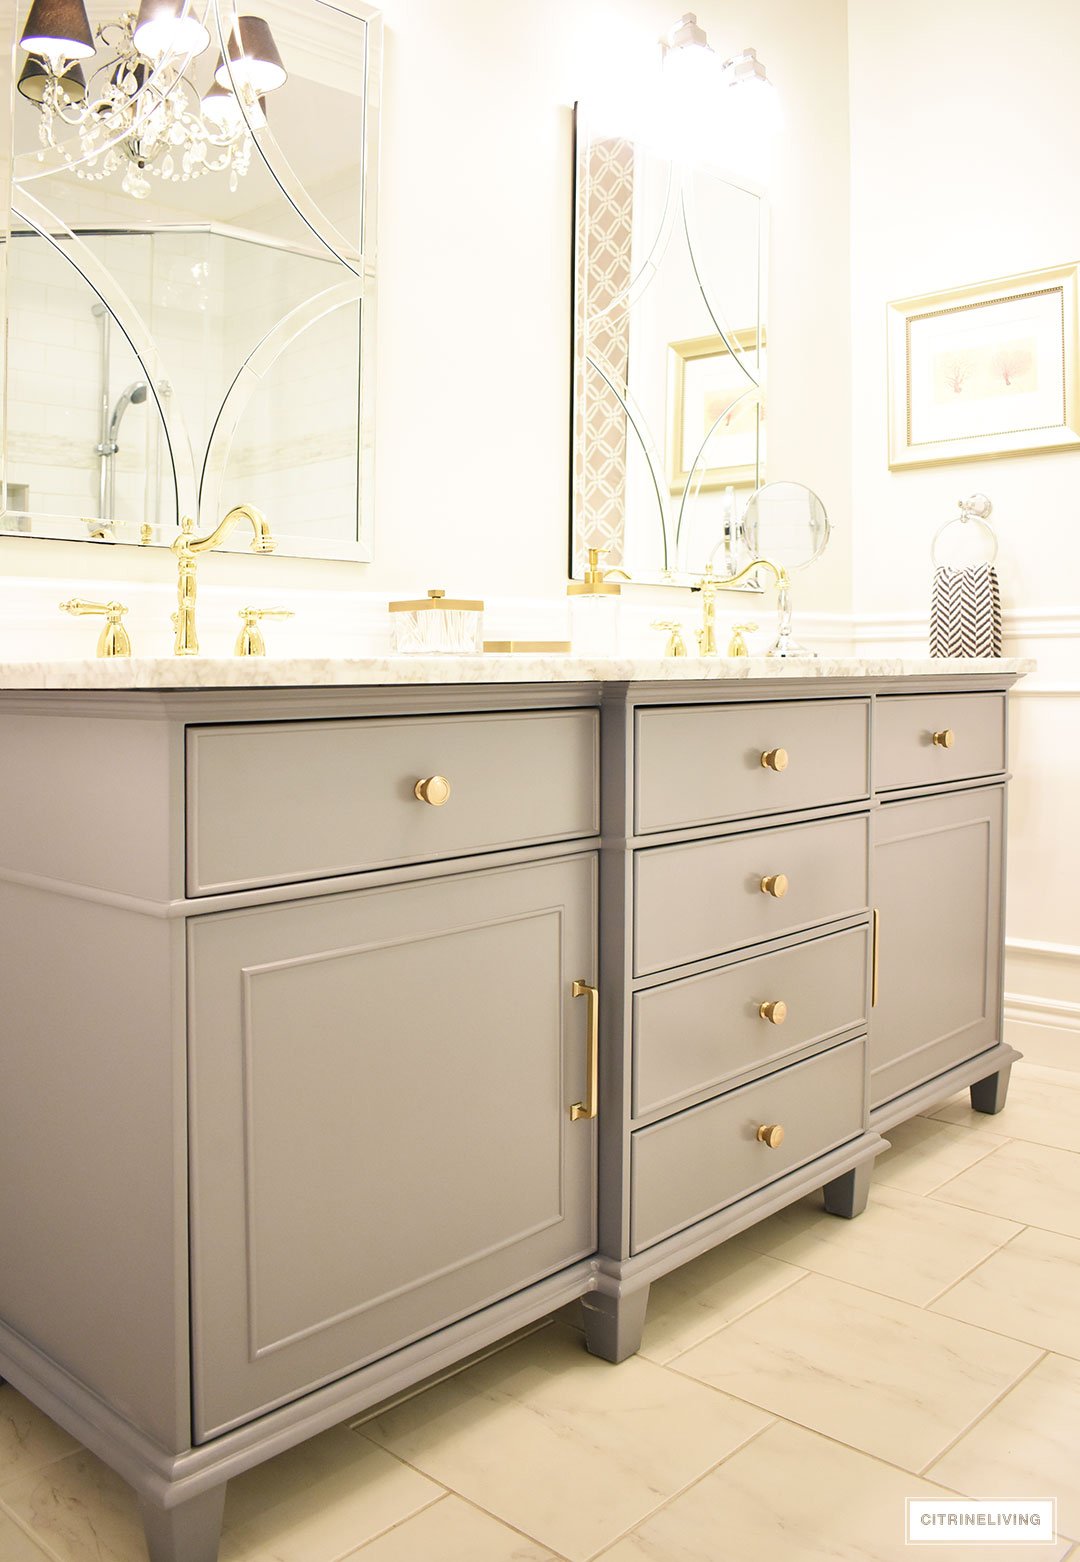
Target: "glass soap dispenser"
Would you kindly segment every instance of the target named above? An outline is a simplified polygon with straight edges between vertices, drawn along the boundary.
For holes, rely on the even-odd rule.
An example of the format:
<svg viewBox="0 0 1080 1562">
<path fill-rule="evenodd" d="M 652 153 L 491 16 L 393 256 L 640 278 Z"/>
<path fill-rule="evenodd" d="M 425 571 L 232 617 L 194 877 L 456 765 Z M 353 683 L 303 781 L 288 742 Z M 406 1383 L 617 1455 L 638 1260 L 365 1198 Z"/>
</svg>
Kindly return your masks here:
<svg viewBox="0 0 1080 1562">
<path fill-rule="evenodd" d="M 575 655 L 598 657 L 615 657 L 619 652 L 621 584 L 610 579 L 615 574 L 629 581 L 630 575 L 618 568 L 604 569 L 599 565 L 599 556 L 605 549 L 591 546 L 587 551 L 588 563 L 583 581 L 571 581 L 566 590 L 570 601 L 570 633 L 572 650 Z"/>
</svg>

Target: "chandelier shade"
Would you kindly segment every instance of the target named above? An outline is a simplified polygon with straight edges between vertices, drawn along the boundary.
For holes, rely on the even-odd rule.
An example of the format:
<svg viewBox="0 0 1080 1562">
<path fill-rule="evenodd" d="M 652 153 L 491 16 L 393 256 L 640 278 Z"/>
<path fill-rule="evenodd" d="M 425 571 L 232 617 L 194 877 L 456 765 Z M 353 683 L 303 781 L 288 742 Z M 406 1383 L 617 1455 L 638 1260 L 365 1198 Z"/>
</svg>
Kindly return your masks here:
<svg viewBox="0 0 1080 1562">
<path fill-rule="evenodd" d="M 199 56 L 210 46 L 210 34 L 195 12 L 193 0 L 185 6 L 185 0 L 142 0 L 133 33 L 135 46 L 152 61 L 159 61 L 168 55 Z"/>
<path fill-rule="evenodd" d="M 52 74 L 43 60 L 31 55 L 27 59 L 17 82 L 17 89 L 23 97 L 34 103 L 41 104 L 53 79 Z M 72 104 L 85 101 L 87 91 L 85 74 L 80 64 L 76 62 L 66 68 L 60 80 L 60 88 Z"/>
<path fill-rule="evenodd" d="M 227 41 L 228 64 L 222 59 L 215 72 L 215 81 L 224 88 L 237 85 L 259 95 L 275 90 L 285 83 L 287 75 L 269 25 L 262 17 L 240 16 Z"/>
<path fill-rule="evenodd" d="M 92 58 L 95 52 L 94 40 L 83 0 L 34 0 L 20 38 L 21 47 L 28 53 L 42 57 L 55 70 L 64 63 Z"/>
</svg>

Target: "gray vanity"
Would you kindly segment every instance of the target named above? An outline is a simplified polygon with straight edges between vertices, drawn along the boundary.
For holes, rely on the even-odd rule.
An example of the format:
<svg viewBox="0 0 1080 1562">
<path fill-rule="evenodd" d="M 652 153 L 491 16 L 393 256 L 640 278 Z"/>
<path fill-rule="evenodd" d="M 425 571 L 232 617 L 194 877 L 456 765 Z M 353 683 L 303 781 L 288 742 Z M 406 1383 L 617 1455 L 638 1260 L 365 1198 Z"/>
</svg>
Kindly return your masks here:
<svg viewBox="0 0 1080 1562">
<path fill-rule="evenodd" d="M 282 663 L 223 664 L 234 687 L 195 687 L 215 664 L 115 663 L 65 670 L 6 669 L 0 703 L 0 946 L 3 950 L 3 1088 L 0 1092 L 0 1372 L 131 1481 L 140 1494 L 153 1562 L 212 1562 L 226 1478 L 582 1297 L 590 1350 L 615 1361 L 637 1349 L 651 1280 L 818 1187 L 834 1214 L 858 1214 L 885 1128 L 968 1085 L 980 1110 L 1000 1109 L 1014 1052 L 1000 1040 L 1006 695 L 1020 664 L 595 664 L 489 659 L 297 665 L 281 687 Z"/>
</svg>

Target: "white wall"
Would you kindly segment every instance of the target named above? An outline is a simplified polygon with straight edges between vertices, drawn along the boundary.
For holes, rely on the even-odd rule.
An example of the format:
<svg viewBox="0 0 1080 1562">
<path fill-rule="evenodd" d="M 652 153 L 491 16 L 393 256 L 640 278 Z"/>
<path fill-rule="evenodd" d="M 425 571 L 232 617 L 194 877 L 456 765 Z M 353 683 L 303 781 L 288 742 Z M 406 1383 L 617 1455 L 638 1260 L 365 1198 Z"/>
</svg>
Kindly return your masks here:
<svg viewBox="0 0 1080 1562">
<path fill-rule="evenodd" d="M 443 583 L 450 591 L 562 597 L 566 584 L 570 346 L 572 103 L 632 57 L 651 58 L 659 35 L 677 20 L 678 7 L 658 0 L 549 0 L 543 5 L 506 4 L 504 0 L 388 0 L 380 225 L 376 558 L 371 567 L 259 559 L 259 579 L 275 597 L 293 587 L 369 589 L 393 594 Z M 849 523 L 846 51 L 843 0 L 702 0 L 698 12 L 717 49 L 731 52 L 753 43 L 782 91 L 788 121 L 775 178 L 770 332 L 776 343 L 769 461 L 773 474 L 800 477 L 820 489 L 840 525 L 836 545 L 807 586 L 806 600 L 821 608 L 841 610 L 848 600 Z M 171 560 L 155 550 L 92 551 L 88 546 L 0 539 L 0 573 L 169 580 Z M 222 582 L 252 580 L 250 561 L 218 557 L 205 572 Z"/>
<path fill-rule="evenodd" d="M 1056 1039 L 1039 1024 L 1080 1045 L 1080 837 L 1074 823 L 1080 764 L 1080 453 L 1071 451 L 890 473 L 887 468 L 885 306 L 888 300 L 1080 259 L 1080 206 L 1073 195 L 1080 158 L 1080 119 L 1076 112 L 1076 63 L 1080 56 L 1080 13 L 1070 0 L 907 0 L 897 7 L 874 0 L 849 0 L 852 244 L 854 607 L 861 642 L 909 651 L 925 640 L 930 584 L 929 544 L 933 533 L 964 494 L 984 490 L 993 500 L 1008 650 L 1039 657 L 1038 677 L 1021 683 L 1012 704 L 1011 860 L 1007 928 L 1010 945 L 1007 984 L 1026 1048 Z"/>
</svg>

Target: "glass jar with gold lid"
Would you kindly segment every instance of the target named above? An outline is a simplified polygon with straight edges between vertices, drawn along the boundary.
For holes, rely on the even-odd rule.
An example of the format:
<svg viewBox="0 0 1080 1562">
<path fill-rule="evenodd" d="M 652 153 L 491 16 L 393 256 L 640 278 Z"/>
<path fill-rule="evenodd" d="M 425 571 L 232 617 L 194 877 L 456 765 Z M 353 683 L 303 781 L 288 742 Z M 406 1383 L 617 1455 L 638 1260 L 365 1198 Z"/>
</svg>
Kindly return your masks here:
<svg viewBox="0 0 1080 1562">
<path fill-rule="evenodd" d="M 442 589 L 430 589 L 425 599 L 390 601 L 392 650 L 394 654 L 481 654 L 482 648 L 483 600 L 449 599 Z"/>
</svg>

